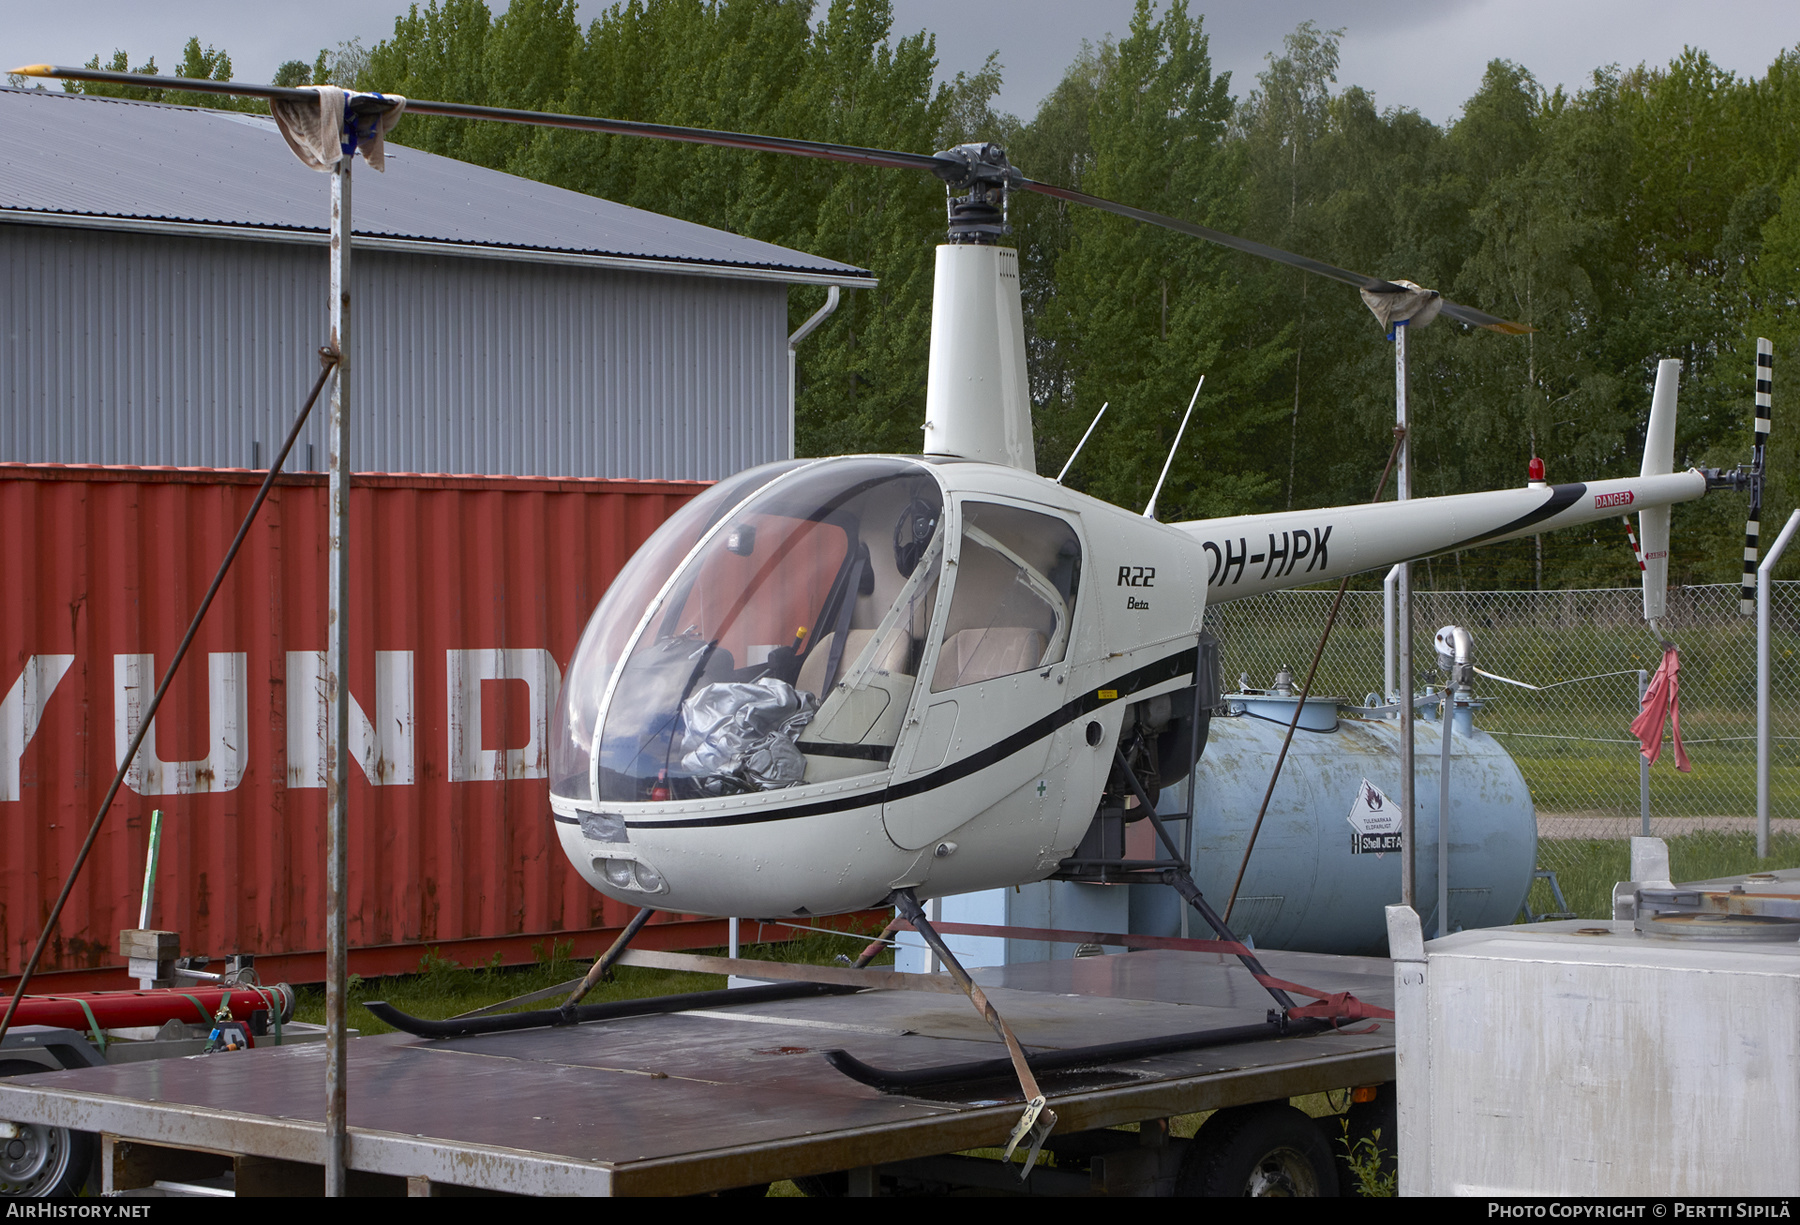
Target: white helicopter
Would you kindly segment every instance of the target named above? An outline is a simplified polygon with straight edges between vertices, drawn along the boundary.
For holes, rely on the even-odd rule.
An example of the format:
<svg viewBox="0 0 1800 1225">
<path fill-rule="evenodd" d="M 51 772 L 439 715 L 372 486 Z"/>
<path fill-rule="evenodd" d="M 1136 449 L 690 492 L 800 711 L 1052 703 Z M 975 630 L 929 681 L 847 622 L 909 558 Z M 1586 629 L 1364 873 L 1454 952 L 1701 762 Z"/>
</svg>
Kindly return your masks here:
<svg viewBox="0 0 1800 1225">
<path fill-rule="evenodd" d="M 666 522 L 624 568 L 591 617 L 569 666 L 552 723 L 550 804 L 564 853 L 595 890 L 643 909 L 559 1010 L 436 1024 L 371 1004 L 381 1017 L 412 1032 L 435 1037 L 619 1015 L 618 1006 L 574 1007 L 655 910 L 726 916 L 819 916 L 891 905 L 919 931 L 1002 1036 L 1029 1104 L 1012 1138 L 1041 1140 L 1054 1122 L 1016 1040 L 925 919 L 924 899 L 1043 880 L 1071 860 L 1101 816 L 1133 797 L 1162 837 L 1167 857 L 1141 867 L 1178 889 L 1225 942 L 1234 938 L 1201 896 L 1155 813 L 1153 791 L 1186 776 L 1203 747 L 1202 615 L 1207 604 L 1318 582 L 1445 552 L 1639 511 L 1648 593 L 1665 579 L 1670 505 L 1750 482 L 1743 472 L 1673 471 L 1674 387 L 1655 396 L 1642 475 L 1632 478 L 1169 524 L 1080 494 L 1036 473 L 1016 251 L 1001 246 L 1008 193 L 1021 189 L 1116 213 L 1339 280 L 1379 297 L 1416 291 L 1182 221 L 1025 178 L 991 143 L 926 155 L 634 122 L 407 100 L 405 110 L 767 151 L 934 173 L 950 188 L 949 236 L 937 255 L 923 456 L 852 456 L 769 464 L 721 481 Z M 315 102 L 313 91 L 37 65 L 20 73 Z M 345 100 L 346 143 L 400 100 L 353 94 Z M 1431 295 L 1434 309 L 1469 324 L 1512 333 L 1519 326 Z M 1282 1027 L 1293 1001 L 1272 985 Z M 1252 972 L 1266 978 L 1250 951 L 1232 946 Z"/>
<path fill-rule="evenodd" d="M 764 465 L 721 481 L 666 522 L 629 562 L 593 613 L 568 669 L 552 726 L 550 802 L 565 855 L 594 888 L 615 899 L 686 913 L 732 916 L 825 915 L 874 907 L 899 889 L 922 899 L 1043 879 L 1074 852 L 1092 822 L 1128 724 L 1159 734 L 1185 722 L 1183 704 L 1157 701 L 1194 688 L 1204 606 L 1638 510 L 1645 558 L 1667 560 L 1668 506 L 1744 480 L 1738 473 L 1672 472 L 1674 395 L 1658 395 L 1640 477 L 1172 524 L 1090 498 L 1036 473 L 1016 251 L 1001 245 L 1008 193 L 1020 189 L 1120 214 L 1386 295 L 1414 290 L 1183 221 L 1026 178 L 995 144 L 969 144 L 931 155 L 607 119 L 347 94 L 346 132 L 370 128 L 384 110 L 523 123 L 775 152 L 933 173 L 950 189 L 948 240 L 937 252 L 923 456 L 844 456 Z M 292 100 L 316 100 L 310 90 L 34 64 L 20 74 Z M 1525 328 L 1430 294 L 1441 314 L 1503 333 Z M 1193 761 L 1166 743 L 1159 782 L 1179 781 Z"/>
<path fill-rule="evenodd" d="M 1160 737 L 1184 726 L 1206 602 L 1235 599 L 1637 510 L 1644 513 L 1645 555 L 1666 554 L 1667 506 L 1705 494 L 1707 473 L 1671 473 L 1673 420 L 1652 422 L 1653 454 L 1638 478 L 1168 524 L 1077 493 L 1035 472 L 1016 252 L 999 245 L 994 198 L 1020 182 L 994 146 L 966 146 L 937 156 L 958 168 L 949 242 L 938 248 L 923 457 L 845 457 L 765 465 L 720 483 L 668 521 L 624 569 L 593 615 L 570 666 L 553 727 L 551 804 L 566 855 L 593 887 L 618 900 L 713 915 L 820 915 L 879 906 L 898 889 L 922 899 L 1044 879 L 1074 853 L 1096 816 L 1123 737 L 1136 727 Z M 1192 761 L 1165 741 L 1160 783 L 1181 779 Z"/>
</svg>

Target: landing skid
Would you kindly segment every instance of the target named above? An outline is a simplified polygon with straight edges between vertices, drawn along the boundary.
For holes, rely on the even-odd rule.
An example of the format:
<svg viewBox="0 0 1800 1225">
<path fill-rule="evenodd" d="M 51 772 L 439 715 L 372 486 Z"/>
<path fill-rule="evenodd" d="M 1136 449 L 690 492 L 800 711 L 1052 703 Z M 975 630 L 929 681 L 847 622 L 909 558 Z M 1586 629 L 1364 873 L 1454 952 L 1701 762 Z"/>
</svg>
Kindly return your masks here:
<svg viewBox="0 0 1800 1225">
<path fill-rule="evenodd" d="M 543 1009 L 507 1014 L 437 1020 L 415 1017 L 381 1001 L 367 1001 L 364 1006 L 380 1020 L 416 1037 L 444 1039 L 580 1024 L 588 1022 L 746 1004 L 855 993 L 858 987 L 813 983 L 778 983 L 761 986 L 682 994 L 563 1009 Z"/>
<path fill-rule="evenodd" d="M 1272 1033 L 1268 1022 L 1026 1055 L 1026 1062 L 1034 1074 L 1103 1069 L 1106 1065 L 1167 1054 L 1269 1039 Z M 1005 1078 L 1014 1070 L 1009 1058 L 903 1070 L 881 1069 L 862 1062 L 840 1048 L 824 1052 L 832 1066 L 850 1078 L 884 1092 L 910 1092 Z M 1336 1028 L 1328 1020 L 1308 1019 L 1291 1022 L 1286 1035 L 1295 1037 Z"/>
</svg>

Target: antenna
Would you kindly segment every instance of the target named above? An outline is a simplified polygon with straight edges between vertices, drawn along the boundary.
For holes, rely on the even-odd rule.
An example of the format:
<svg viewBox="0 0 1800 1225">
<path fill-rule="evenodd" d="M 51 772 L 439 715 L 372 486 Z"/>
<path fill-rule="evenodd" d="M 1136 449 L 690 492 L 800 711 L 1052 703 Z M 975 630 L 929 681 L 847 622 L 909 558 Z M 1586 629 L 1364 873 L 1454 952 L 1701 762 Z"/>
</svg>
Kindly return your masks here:
<svg viewBox="0 0 1800 1225">
<path fill-rule="evenodd" d="M 1100 420 L 1109 406 L 1109 402 L 1105 402 L 1073 451 L 1056 479 L 1055 483 L 1060 484 L 1072 465 Z"/>
<path fill-rule="evenodd" d="M 1196 387 L 1185 415 L 1155 488 L 1142 517 L 1154 520 L 1156 502 L 1190 418 L 1205 378 L 1202 374 Z"/>
</svg>

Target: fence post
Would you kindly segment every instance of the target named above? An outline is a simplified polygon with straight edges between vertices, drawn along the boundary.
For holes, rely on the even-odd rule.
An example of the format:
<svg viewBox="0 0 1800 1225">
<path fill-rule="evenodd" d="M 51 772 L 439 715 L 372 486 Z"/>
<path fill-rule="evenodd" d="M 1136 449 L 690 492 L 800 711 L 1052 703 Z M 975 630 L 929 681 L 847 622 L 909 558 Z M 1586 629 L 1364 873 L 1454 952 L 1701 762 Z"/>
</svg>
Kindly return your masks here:
<svg viewBox="0 0 1800 1225">
<path fill-rule="evenodd" d="M 1757 571 L 1757 709 L 1756 822 L 1757 856 L 1766 859 L 1769 852 L 1769 816 L 1770 678 L 1771 586 L 1773 569 L 1800 525 L 1800 510 L 1795 510 Z"/>
<path fill-rule="evenodd" d="M 1640 774 L 1640 795 L 1641 837 L 1651 837 L 1650 812 L 1650 762 L 1640 748 L 1639 756 Z M 1649 674 L 1647 670 L 1639 669 L 1638 674 L 1638 712 L 1642 710 L 1643 703 L 1648 690 Z"/>
</svg>

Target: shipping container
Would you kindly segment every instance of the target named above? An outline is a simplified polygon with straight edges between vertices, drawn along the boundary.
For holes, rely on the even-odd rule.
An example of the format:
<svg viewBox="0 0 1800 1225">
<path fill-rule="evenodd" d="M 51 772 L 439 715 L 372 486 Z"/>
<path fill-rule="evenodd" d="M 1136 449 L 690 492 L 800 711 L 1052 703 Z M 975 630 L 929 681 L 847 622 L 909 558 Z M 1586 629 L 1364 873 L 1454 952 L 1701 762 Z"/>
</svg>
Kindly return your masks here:
<svg viewBox="0 0 1800 1225">
<path fill-rule="evenodd" d="M 588 615 L 637 545 L 704 485 L 700 482 L 371 474 L 355 476 L 351 498 L 349 937 L 353 970 L 366 974 L 414 969 L 423 943 L 463 962 L 530 960 L 532 948 L 623 923 L 630 911 L 584 885 L 560 852 L 547 805 L 548 722 L 560 681 Z M 119 965 L 118 930 L 136 926 L 151 810 L 165 812 L 152 926 L 181 932 L 183 953 L 257 952 L 297 981 L 321 977 L 325 910 L 324 653 L 327 609 L 326 478 L 299 474 L 276 483 L 195 642 L 116 801 L 42 965 L 51 972 Z M 28 955 L 139 719 L 263 476 L 253 471 L 0 464 L 0 970 L 16 976 Z M 646 934 L 662 945 L 722 942 L 722 924 L 714 922 Z"/>
</svg>

